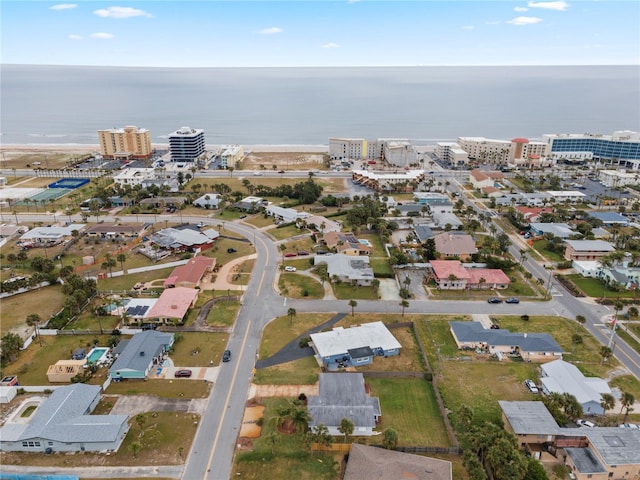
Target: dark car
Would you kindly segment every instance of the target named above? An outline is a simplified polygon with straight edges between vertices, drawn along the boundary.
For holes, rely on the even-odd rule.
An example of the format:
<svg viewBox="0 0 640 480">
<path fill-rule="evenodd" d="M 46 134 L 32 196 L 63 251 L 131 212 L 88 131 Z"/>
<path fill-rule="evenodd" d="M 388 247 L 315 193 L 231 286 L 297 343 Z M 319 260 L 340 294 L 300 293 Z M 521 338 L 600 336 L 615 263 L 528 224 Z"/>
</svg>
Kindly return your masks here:
<svg viewBox="0 0 640 480">
<path fill-rule="evenodd" d="M 192 371 L 188 369 L 180 369 L 182 370 L 178 370 L 174 373 L 174 377 L 177 378 L 185 377 L 187 378 L 192 376 Z"/>
<path fill-rule="evenodd" d="M 238 218 L 243 219 L 247 217 L 247 215 L 245 214 L 242 215 Z"/>
<path fill-rule="evenodd" d="M 502 299 L 497 297 L 492 297 L 488 299 L 487 302 L 491 304 L 498 304 L 502 303 Z"/>
<path fill-rule="evenodd" d="M 518 298 L 516 297 L 510 297 L 505 300 L 505 303 L 510 304 L 517 304 L 520 302 Z"/>
<path fill-rule="evenodd" d="M 309 252 L 305 251 L 299 251 L 298 254 L 298 256 L 309 255 Z"/>
<path fill-rule="evenodd" d="M 293 252 L 289 252 L 285 254 L 285 257 L 294 257 L 298 256 L 298 253 Z"/>
<path fill-rule="evenodd" d="M 234 248 L 228 248 L 227 251 L 227 253 L 235 253 L 238 251 Z"/>
<path fill-rule="evenodd" d="M 222 357 L 222 361 L 225 362 L 229 362 L 231 358 L 231 354 L 230 350 L 225 350 Z"/>
<path fill-rule="evenodd" d="M 279 174 L 283 174 L 286 172 L 283 170 L 278 171 Z"/>
</svg>

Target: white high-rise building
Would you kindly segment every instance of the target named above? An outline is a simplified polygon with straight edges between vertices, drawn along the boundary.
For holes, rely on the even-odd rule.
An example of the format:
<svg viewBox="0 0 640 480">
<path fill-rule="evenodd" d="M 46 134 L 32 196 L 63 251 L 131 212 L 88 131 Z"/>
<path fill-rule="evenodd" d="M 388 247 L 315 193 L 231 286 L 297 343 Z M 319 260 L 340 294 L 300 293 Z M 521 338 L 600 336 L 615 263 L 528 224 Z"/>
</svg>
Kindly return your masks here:
<svg viewBox="0 0 640 480">
<path fill-rule="evenodd" d="M 190 127 L 183 127 L 169 135 L 169 143 L 171 154 L 171 158 L 173 162 L 192 162 L 205 152 L 206 147 L 205 145 L 204 130 L 200 129 L 194 129 Z"/>
</svg>

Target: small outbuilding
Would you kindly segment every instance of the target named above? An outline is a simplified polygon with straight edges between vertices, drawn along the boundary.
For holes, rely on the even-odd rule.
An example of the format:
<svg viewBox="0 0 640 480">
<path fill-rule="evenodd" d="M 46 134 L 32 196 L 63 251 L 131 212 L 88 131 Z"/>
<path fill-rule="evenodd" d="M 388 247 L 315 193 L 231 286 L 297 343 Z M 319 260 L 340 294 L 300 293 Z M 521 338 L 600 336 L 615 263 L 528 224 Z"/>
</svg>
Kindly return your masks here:
<svg viewBox="0 0 640 480">
<path fill-rule="evenodd" d="M 15 386 L 0 386 L 0 404 L 6 404 L 10 403 L 17 394 L 17 390 Z"/>
</svg>

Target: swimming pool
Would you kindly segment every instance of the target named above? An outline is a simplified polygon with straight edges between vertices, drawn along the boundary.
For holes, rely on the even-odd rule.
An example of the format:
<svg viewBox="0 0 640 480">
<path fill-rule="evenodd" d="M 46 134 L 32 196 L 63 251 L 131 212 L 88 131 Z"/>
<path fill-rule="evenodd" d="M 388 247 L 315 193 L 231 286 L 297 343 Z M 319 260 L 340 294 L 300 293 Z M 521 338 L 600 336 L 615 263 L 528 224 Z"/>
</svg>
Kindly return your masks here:
<svg viewBox="0 0 640 480">
<path fill-rule="evenodd" d="M 102 347 L 98 347 L 91 350 L 87 356 L 86 363 L 98 363 L 106 359 L 106 356 L 110 348 Z"/>
</svg>

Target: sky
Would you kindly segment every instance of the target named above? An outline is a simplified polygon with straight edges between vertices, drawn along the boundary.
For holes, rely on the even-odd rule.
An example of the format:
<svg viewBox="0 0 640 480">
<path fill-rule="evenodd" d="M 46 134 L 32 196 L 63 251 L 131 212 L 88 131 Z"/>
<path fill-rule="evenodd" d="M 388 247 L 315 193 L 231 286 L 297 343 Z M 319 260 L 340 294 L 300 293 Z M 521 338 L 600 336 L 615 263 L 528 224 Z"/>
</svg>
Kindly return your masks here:
<svg viewBox="0 0 640 480">
<path fill-rule="evenodd" d="M 0 62 L 4 64 L 92 65 L 109 66 L 176 67 L 354 66 L 475 65 L 640 65 L 640 2 L 599 0 L 445 1 L 322 0 L 258 1 L 233 0 L 221 1 L 109 1 L 83 0 L 66 3 L 19 0 L 1 0 L 0 5 Z"/>
</svg>

